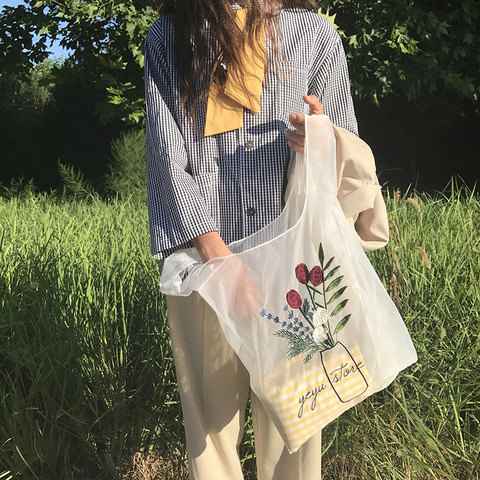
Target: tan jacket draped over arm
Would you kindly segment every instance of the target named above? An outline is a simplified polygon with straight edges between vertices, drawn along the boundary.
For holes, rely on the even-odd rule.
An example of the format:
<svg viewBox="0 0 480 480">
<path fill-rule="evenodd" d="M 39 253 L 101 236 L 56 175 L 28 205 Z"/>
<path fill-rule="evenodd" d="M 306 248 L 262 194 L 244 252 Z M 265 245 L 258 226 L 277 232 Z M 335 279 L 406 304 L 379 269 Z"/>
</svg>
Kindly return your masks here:
<svg viewBox="0 0 480 480">
<path fill-rule="evenodd" d="M 366 251 L 382 248 L 387 244 L 389 236 L 389 228 L 386 208 L 376 174 L 375 159 L 369 146 L 357 136 L 342 128 L 333 126 L 337 142 L 337 197 L 347 220 L 355 231 L 362 248 Z"/>
</svg>

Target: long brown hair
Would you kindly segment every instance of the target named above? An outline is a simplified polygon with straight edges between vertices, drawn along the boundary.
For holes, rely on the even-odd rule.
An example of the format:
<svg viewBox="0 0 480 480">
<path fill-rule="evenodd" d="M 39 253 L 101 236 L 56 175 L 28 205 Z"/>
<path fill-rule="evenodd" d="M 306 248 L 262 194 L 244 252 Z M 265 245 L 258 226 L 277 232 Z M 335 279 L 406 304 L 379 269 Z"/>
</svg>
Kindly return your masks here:
<svg viewBox="0 0 480 480">
<path fill-rule="evenodd" d="M 316 3 L 312 0 L 236 0 L 241 7 L 248 7 L 246 26 L 244 30 L 239 29 L 235 21 L 234 11 L 231 0 L 167 0 L 164 4 L 164 12 L 175 12 L 175 44 L 176 66 L 181 85 L 181 91 L 180 102 L 188 117 L 195 120 L 196 100 L 205 101 L 207 95 L 210 79 L 206 67 L 207 59 L 218 56 L 222 52 L 223 61 L 231 70 L 241 71 L 241 64 L 238 53 L 248 44 L 252 45 L 252 39 L 257 35 L 259 28 L 263 25 L 274 46 L 275 54 L 277 53 L 276 40 L 273 36 L 280 7 L 297 9 L 312 10 L 316 8 Z"/>
</svg>

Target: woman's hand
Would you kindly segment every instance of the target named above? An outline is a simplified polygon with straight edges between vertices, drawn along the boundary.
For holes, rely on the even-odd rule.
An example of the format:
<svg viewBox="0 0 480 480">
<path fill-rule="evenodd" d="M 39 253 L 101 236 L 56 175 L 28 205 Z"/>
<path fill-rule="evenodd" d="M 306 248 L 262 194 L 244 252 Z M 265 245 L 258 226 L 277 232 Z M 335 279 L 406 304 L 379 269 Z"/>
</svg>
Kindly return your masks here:
<svg viewBox="0 0 480 480">
<path fill-rule="evenodd" d="M 288 143 L 291 149 L 298 153 L 302 154 L 304 153 L 305 135 L 305 115 L 298 113 L 292 113 L 289 117 L 290 122 L 297 131 L 286 129 L 284 133 L 289 140 Z M 315 95 L 303 96 L 304 102 L 310 106 L 309 115 L 321 115 L 324 113 L 323 106 Z"/>
<path fill-rule="evenodd" d="M 225 274 L 225 278 L 220 279 L 221 282 L 234 283 L 236 287 L 229 302 L 230 314 L 232 318 L 239 319 L 249 318 L 258 312 L 261 302 L 261 297 L 258 287 L 248 271 L 238 258 L 230 259 L 228 266 L 228 270 Z M 212 259 L 234 255 L 220 236 L 218 232 L 212 231 L 191 239 L 203 262 L 207 262 Z"/>
</svg>

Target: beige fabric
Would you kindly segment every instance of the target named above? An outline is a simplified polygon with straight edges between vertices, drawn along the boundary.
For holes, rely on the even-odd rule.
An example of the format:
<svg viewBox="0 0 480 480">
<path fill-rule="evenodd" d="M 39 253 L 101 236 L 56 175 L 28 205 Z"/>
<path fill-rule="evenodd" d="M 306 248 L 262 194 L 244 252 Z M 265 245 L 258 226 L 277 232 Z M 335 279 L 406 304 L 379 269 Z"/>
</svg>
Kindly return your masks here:
<svg viewBox="0 0 480 480">
<path fill-rule="evenodd" d="M 167 296 L 168 317 L 174 357 L 184 418 L 191 480 L 243 480 L 238 453 L 238 447 L 243 434 L 244 414 L 249 392 L 249 380 L 248 373 L 226 340 L 215 313 L 195 291 L 188 297 Z M 252 412 L 257 462 L 258 480 L 321 480 L 321 437 L 320 432 L 303 445 L 298 452 L 289 455 L 280 436 L 258 399 L 252 394 Z"/>
<path fill-rule="evenodd" d="M 362 247 L 366 251 L 377 249 L 386 245 L 389 237 L 389 229 L 386 208 L 376 174 L 375 161 L 370 147 L 358 137 L 347 130 L 334 126 L 334 131 L 337 142 L 336 156 L 337 162 L 337 197 L 345 216 L 355 231 Z"/>
</svg>

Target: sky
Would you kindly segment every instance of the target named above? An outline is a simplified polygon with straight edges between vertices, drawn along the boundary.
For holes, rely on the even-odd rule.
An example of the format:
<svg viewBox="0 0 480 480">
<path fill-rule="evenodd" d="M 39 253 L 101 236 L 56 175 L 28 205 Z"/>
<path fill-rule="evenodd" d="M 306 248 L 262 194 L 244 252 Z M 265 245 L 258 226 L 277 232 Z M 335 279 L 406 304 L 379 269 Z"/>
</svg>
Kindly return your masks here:
<svg viewBox="0 0 480 480">
<path fill-rule="evenodd" d="M 52 52 L 49 57 L 51 59 L 58 59 L 67 57 L 69 52 L 60 46 L 58 42 L 54 42 L 50 48 L 48 49 Z M 23 0 L 0 0 L 0 10 L 2 10 L 4 6 L 16 6 L 24 3 Z"/>
</svg>

